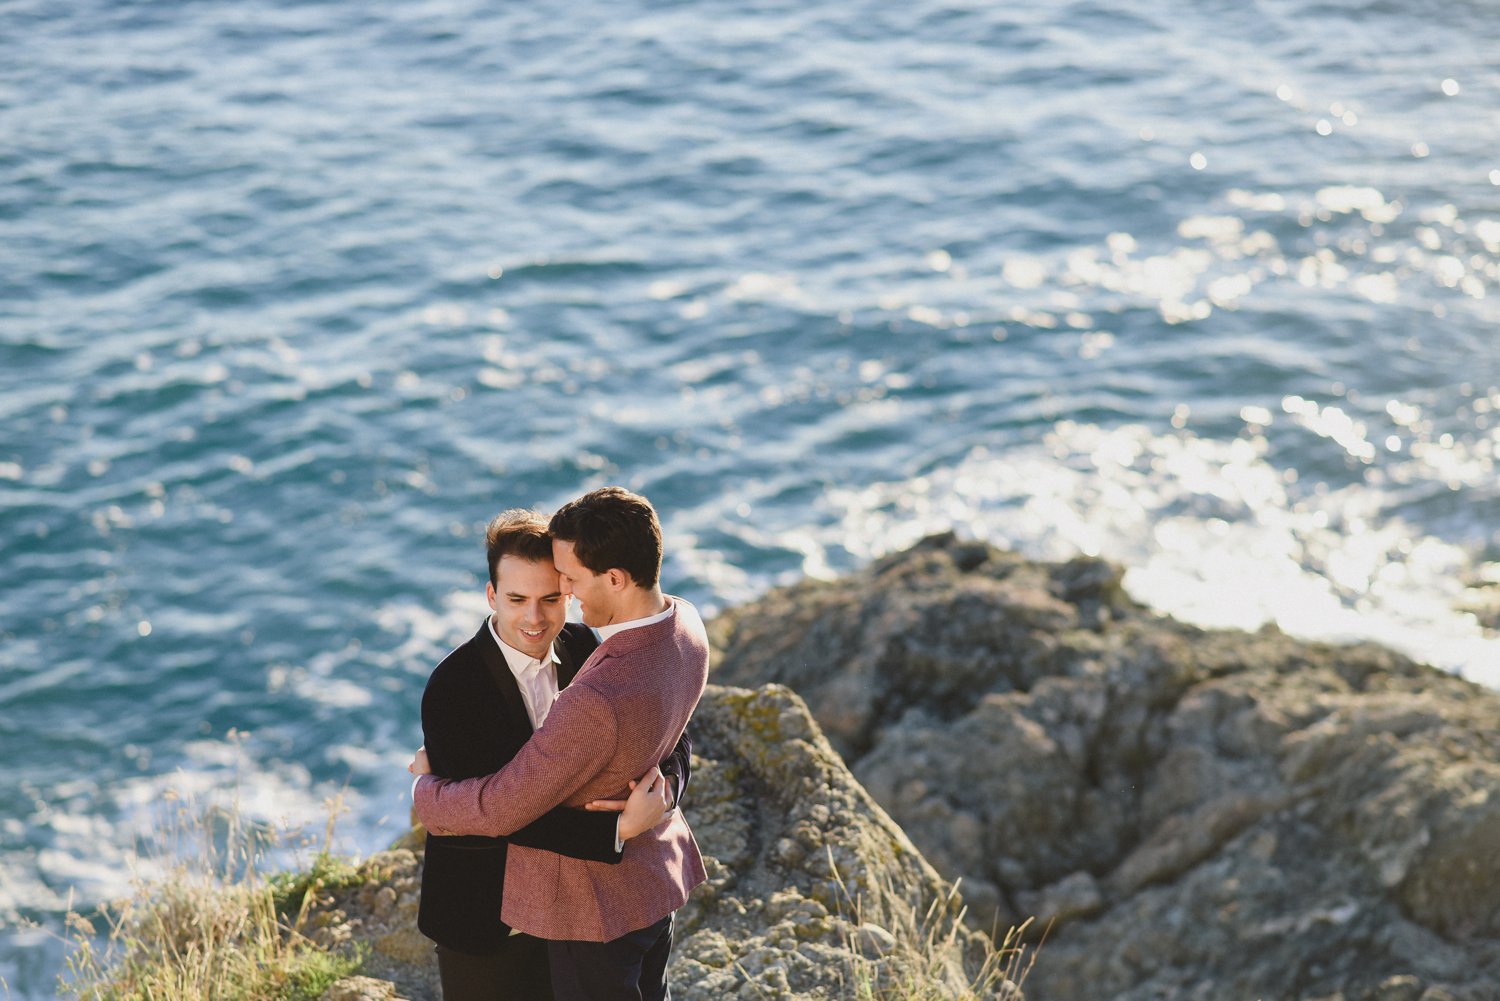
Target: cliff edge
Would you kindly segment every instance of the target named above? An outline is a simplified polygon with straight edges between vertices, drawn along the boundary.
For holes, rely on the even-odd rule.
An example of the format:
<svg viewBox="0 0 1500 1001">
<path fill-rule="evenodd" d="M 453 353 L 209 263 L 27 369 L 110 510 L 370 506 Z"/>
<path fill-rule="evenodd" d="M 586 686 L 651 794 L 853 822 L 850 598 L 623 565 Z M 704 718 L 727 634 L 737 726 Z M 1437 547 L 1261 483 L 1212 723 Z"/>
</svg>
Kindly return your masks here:
<svg viewBox="0 0 1500 1001">
<path fill-rule="evenodd" d="M 713 681 L 739 685 L 781 683 L 800 693 L 856 776 L 946 878 L 960 878 L 974 918 L 1004 928 L 1032 915 L 1052 929 L 1025 984 L 1031 999 L 1308 998 L 1383 1001 L 1487 1001 L 1500 992 L 1500 695 L 1373 645 L 1334 646 L 1296 641 L 1271 628 L 1252 633 L 1198 629 L 1148 611 L 1124 596 L 1117 567 L 1093 559 L 1046 564 L 944 534 L 834 582 L 805 581 L 728 612 L 710 625 L 716 648 Z"/>
<path fill-rule="evenodd" d="M 710 686 L 693 718 L 694 774 L 685 804 L 710 876 L 679 912 L 669 977 L 673 996 L 688 1001 L 854 997 L 889 998 L 1019 998 L 1021 993 L 1005 975 L 1021 966 L 1019 952 L 997 954 L 986 937 L 964 928 L 959 900 L 898 827 L 855 781 L 795 693 L 780 685 L 752 690 Z M 343 980 L 325 995 L 326 1001 L 436 1001 L 439 995 L 431 944 L 414 927 L 420 883 L 420 833 L 362 863 L 361 874 L 322 898 L 313 917 L 321 941 L 332 950 L 360 943 L 365 951 L 364 976 Z"/>
</svg>

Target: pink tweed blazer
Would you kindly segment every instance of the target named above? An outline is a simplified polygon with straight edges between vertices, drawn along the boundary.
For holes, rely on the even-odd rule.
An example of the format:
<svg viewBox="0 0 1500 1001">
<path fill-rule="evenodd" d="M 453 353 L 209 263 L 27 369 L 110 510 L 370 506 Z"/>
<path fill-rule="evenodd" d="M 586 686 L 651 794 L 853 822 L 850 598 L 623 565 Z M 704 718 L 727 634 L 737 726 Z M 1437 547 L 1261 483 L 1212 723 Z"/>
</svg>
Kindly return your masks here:
<svg viewBox="0 0 1500 1001">
<path fill-rule="evenodd" d="M 680 737 L 707 683 L 708 643 L 702 621 L 691 604 L 671 596 L 674 614 L 660 622 L 615 633 L 602 643 L 558 697 L 544 723 L 505 769 L 486 777 L 454 781 L 425 776 L 417 783 L 413 802 L 420 820 L 433 834 L 509 835 L 556 805 L 581 806 L 592 799 L 625 797 L 629 783 L 668 756 Z M 501 917 L 511 927 L 542 938 L 605 942 L 654 923 L 681 906 L 706 874 L 694 837 L 680 811 L 656 828 L 626 842 L 622 861 L 615 865 L 569 858 L 548 851 L 512 844 L 509 848 Z"/>
</svg>

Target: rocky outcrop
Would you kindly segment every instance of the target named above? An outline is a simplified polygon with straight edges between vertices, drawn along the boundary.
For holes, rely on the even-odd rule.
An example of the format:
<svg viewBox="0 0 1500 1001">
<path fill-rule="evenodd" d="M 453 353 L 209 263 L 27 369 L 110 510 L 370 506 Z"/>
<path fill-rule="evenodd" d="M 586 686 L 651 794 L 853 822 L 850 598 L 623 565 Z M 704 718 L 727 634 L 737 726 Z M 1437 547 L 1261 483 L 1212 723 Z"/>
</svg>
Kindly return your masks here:
<svg viewBox="0 0 1500 1001">
<path fill-rule="evenodd" d="M 422 832 L 415 829 L 391 849 L 361 861 L 355 874 L 340 880 L 337 888 L 321 891 L 313 887 L 315 902 L 310 910 L 309 924 L 316 942 L 331 951 L 357 950 L 362 960 L 360 974 L 337 982 L 322 996 L 321 1001 L 442 1001 L 433 944 L 418 932 L 416 924 L 420 887 Z"/>
<path fill-rule="evenodd" d="M 1295 641 L 1270 628 L 1256 633 L 1201 630 L 1152 614 L 1124 596 L 1117 568 L 1089 558 L 1049 565 L 943 535 L 835 582 L 803 582 L 723 615 L 713 623 L 715 681 L 736 685 L 785 684 L 800 693 L 857 776 L 944 876 L 958 879 L 979 924 L 1004 928 L 1032 915 L 1052 929 L 1025 984 L 1033 999 L 1303 998 L 1435 1001 L 1500 997 L 1500 695 L 1371 645 L 1336 647 Z"/>
<path fill-rule="evenodd" d="M 1473 615 L 1486 629 L 1500 630 L 1500 579 L 1490 579 L 1500 576 L 1500 565 L 1490 563 L 1485 569 L 1488 575 L 1482 576 L 1477 575 L 1465 581 L 1466 588 L 1457 606 Z"/>
<path fill-rule="evenodd" d="M 963 927 L 958 899 L 892 820 L 858 785 L 793 691 L 773 684 L 753 691 L 710 686 L 693 718 L 694 772 L 686 806 L 710 876 L 679 913 L 670 979 L 674 997 L 688 1001 L 854 997 L 1021 997 L 1003 976 L 987 938 Z M 326 997 L 438 999 L 431 945 L 414 929 L 420 870 L 419 837 L 364 862 L 361 877 L 324 896 L 313 920 L 321 940 L 332 948 L 363 942 L 366 976 L 339 982 Z"/>
<path fill-rule="evenodd" d="M 962 930 L 956 899 L 904 834 L 854 780 L 795 694 L 780 685 L 753 690 L 709 688 L 694 717 L 695 767 L 688 807 L 710 876 L 679 913 L 679 941 L 672 973 L 673 993 L 689 999 L 816 997 L 853 997 L 869 986 L 923 985 L 929 996 L 965 997 L 978 980 L 987 942 Z M 977 992 L 980 996 L 1019 997 L 1002 979 Z"/>
</svg>

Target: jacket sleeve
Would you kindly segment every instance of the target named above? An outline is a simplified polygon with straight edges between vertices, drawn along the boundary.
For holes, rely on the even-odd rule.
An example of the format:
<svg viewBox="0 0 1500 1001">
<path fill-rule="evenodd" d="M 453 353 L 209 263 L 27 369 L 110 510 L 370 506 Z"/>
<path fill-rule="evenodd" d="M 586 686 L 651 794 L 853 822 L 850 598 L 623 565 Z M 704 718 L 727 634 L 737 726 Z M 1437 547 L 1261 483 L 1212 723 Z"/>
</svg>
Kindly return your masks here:
<svg viewBox="0 0 1500 1001">
<path fill-rule="evenodd" d="M 494 767 L 493 751 L 471 736 L 497 724 L 492 714 L 484 709 L 485 703 L 466 690 L 456 671 L 435 671 L 423 695 L 421 710 L 424 743 L 434 775 L 444 778 L 466 778 L 489 773 Z M 557 806 L 510 836 L 514 843 L 552 851 L 572 858 L 618 864 L 624 854 L 615 850 L 618 813 L 594 812 Z"/>
<path fill-rule="evenodd" d="M 575 682 L 561 692 L 546 720 L 510 763 L 492 775 L 453 781 L 423 775 L 414 788 L 413 803 L 419 818 L 429 831 L 441 835 L 474 834 L 496 836 L 513 834 L 566 800 L 609 764 L 617 744 L 618 724 L 609 701 L 600 694 Z"/>
<path fill-rule="evenodd" d="M 508 836 L 511 843 L 549 851 L 577 859 L 615 864 L 623 860 L 623 851 L 615 851 L 619 813 L 611 811 L 594 811 L 558 806 Z"/>
<path fill-rule="evenodd" d="M 510 835 L 509 840 L 513 843 L 546 850 L 575 858 L 613 864 L 623 861 L 623 851 L 615 851 L 619 813 L 608 811 L 591 811 L 565 807 L 555 807 L 541 817 Z M 674 749 L 660 764 L 661 771 L 673 784 L 673 805 L 680 807 L 691 772 L 692 741 L 688 733 L 684 732 Z"/>
<path fill-rule="evenodd" d="M 429 679 L 421 700 L 421 716 L 423 741 L 433 773 L 445 777 L 465 777 L 476 773 L 473 769 L 478 767 L 481 755 L 474 737 L 484 723 L 478 713 L 479 700 L 465 688 L 460 672 L 445 662 L 435 670 Z"/>
<path fill-rule="evenodd" d="M 671 777 L 675 780 L 675 792 L 673 804 L 680 807 L 683 796 L 686 792 L 691 772 L 692 742 L 688 731 L 684 730 L 672 752 L 660 764 L 660 768 L 664 775 Z"/>
</svg>

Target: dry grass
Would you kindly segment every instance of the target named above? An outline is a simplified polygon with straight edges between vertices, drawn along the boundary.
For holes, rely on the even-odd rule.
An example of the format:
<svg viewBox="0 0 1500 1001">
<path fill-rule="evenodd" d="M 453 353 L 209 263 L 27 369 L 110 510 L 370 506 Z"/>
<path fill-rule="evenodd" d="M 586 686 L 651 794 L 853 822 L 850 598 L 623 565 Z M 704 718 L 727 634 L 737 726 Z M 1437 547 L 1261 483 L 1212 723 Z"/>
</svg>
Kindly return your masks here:
<svg viewBox="0 0 1500 1001">
<path fill-rule="evenodd" d="M 157 875 L 136 877 L 130 897 L 98 909 L 91 917 L 69 911 L 68 936 L 74 947 L 59 982 L 59 995 L 83 1001 L 316 1001 L 333 983 L 359 969 L 359 954 L 332 951 L 312 939 L 308 912 L 319 893 L 360 882 L 355 866 L 329 852 L 340 803 L 334 800 L 322 838 L 301 843 L 314 851 L 310 862 L 288 873 L 264 873 L 266 858 L 286 840 L 263 828 L 242 823 L 237 810 L 197 810 L 181 805 L 160 824 L 155 850 L 143 853 L 140 869 Z M 829 864 L 843 900 L 837 918 L 845 937 L 841 997 L 865 1001 L 951 1001 L 959 999 L 1018 1001 L 1035 954 L 1020 943 L 1025 926 L 1010 930 L 999 943 L 967 928 L 956 883 L 937 899 L 924 899 L 913 889 L 898 889 L 892 880 L 852 889 L 835 867 L 830 851 Z"/>
<path fill-rule="evenodd" d="M 844 903 L 840 910 L 846 931 L 847 968 L 843 972 L 845 996 L 858 1001 L 944 1001 L 988 999 L 1022 1001 L 1021 986 L 1035 961 L 1035 949 L 1028 951 L 1021 941 L 1029 921 L 1007 931 L 997 946 L 993 938 L 970 930 L 963 921 L 967 910 L 960 899 L 958 883 L 949 886 L 945 895 L 931 900 L 925 908 L 911 891 L 901 891 L 888 880 L 867 891 L 852 891 L 834 865 L 830 851 L 830 863 Z"/>
<path fill-rule="evenodd" d="M 262 827 L 244 824 L 236 808 L 197 810 L 178 804 L 174 815 L 158 825 L 159 834 L 136 868 L 157 873 L 149 878 L 137 875 L 131 897 L 101 907 L 90 917 L 69 910 L 67 934 L 74 947 L 59 982 L 60 996 L 95 1001 L 256 1001 L 274 999 L 311 1001 L 360 965 L 358 955 L 332 953 L 309 939 L 306 918 L 315 890 L 352 878 L 353 868 L 329 854 L 334 822 L 343 805 L 336 799 L 329 803 L 329 822 L 313 864 L 295 875 L 263 875 L 267 855 L 284 841 Z"/>
</svg>

